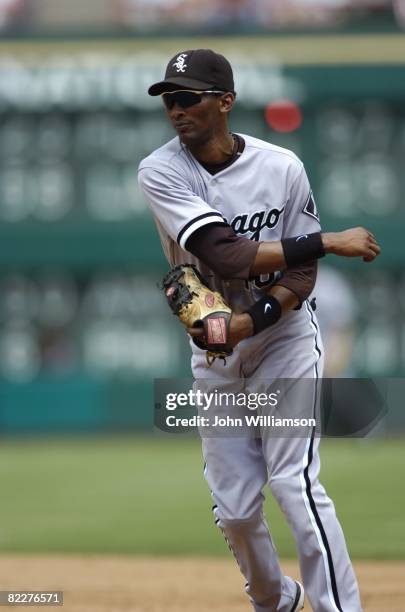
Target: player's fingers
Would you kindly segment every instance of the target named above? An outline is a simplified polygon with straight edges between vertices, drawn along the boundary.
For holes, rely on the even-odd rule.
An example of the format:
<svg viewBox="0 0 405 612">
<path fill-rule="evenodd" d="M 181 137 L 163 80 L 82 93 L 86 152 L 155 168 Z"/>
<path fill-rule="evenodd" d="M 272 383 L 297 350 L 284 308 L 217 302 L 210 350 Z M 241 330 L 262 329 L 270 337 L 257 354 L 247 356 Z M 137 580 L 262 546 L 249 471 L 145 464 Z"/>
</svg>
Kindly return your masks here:
<svg viewBox="0 0 405 612">
<path fill-rule="evenodd" d="M 368 251 L 363 257 L 363 261 L 368 262 L 369 262 L 373 261 L 378 254 L 371 249 L 368 249 Z"/>
<path fill-rule="evenodd" d="M 376 243 L 371 243 L 369 246 L 369 250 L 371 250 L 375 255 L 379 255 L 381 251 L 381 250 L 378 244 Z"/>
</svg>

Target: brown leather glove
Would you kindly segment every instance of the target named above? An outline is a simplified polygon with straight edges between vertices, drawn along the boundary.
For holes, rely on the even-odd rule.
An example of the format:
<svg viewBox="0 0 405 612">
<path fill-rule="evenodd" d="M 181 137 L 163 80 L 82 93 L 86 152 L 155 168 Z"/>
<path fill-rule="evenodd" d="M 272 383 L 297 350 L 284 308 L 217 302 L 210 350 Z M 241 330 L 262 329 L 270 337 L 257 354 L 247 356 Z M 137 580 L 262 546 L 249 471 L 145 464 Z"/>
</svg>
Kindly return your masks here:
<svg viewBox="0 0 405 612">
<path fill-rule="evenodd" d="M 229 343 L 229 325 L 232 314 L 230 307 L 226 304 L 219 292 L 211 291 L 195 266 L 190 264 L 182 264 L 173 268 L 167 273 L 162 282 L 162 286 L 172 312 L 179 317 L 182 323 L 188 328 L 202 327 L 204 331 L 203 339 L 193 337 L 194 343 L 200 348 L 207 351 L 207 361 L 210 366 L 217 356 L 224 359 L 232 353 L 232 349 Z"/>
</svg>

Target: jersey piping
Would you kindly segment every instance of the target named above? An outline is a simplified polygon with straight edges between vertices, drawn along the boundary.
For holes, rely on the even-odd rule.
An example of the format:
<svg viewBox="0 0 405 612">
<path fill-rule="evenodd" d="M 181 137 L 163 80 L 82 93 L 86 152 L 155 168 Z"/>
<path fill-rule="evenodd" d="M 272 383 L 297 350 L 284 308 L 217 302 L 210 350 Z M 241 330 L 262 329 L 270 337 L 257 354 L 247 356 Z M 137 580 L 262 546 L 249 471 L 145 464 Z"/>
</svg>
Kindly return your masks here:
<svg viewBox="0 0 405 612">
<path fill-rule="evenodd" d="M 198 216 L 189 222 L 182 228 L 178 234 L 177 238 L 177 242 L 181 248 L 185 249 L 185 246 L 188 239 L 196 230 L 205 225 L 212 222 L 219 222 L 226 223 L 221 214 L 217 211 L 212 211 Z M 206 219 L 211 217 L 213 218 L 209 221 Z"/>
</svg>

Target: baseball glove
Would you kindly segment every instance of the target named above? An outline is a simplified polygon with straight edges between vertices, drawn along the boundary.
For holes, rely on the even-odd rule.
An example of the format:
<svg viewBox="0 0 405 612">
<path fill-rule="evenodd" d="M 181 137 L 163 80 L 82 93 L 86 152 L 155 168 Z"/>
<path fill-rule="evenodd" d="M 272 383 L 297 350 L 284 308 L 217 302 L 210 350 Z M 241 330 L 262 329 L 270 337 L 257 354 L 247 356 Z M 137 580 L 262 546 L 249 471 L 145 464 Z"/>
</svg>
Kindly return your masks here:
<svg viewBox="0 0 405 612">
<path fill-rule="evenodd" d="M 162 282 L 162 286 L 172 312 L 176 315 L 187 328 L 204 328 L 204 339 L 193 337 L 194 343 L 200 348 L 207 351 L 207 362 L 210 366 L 216 358 L 221 358 L 225 361 L 226 357 L 232 354 L 232 348 L 229 344 L 229 326 L 232 313 L 230 308 L 225 302 L 219 292 L 211 291 L 195 266 L 190 264 L 183 264 L 173 268 L 167 273 Z"/>
</svg>

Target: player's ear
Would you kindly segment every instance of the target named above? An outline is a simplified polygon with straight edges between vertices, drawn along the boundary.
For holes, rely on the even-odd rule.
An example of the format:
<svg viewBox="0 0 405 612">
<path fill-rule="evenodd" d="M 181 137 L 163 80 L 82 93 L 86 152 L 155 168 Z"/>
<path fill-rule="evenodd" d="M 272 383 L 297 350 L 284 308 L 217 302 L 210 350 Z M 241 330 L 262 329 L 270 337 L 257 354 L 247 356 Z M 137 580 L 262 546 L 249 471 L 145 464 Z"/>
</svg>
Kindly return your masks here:
<svg viewBox="0 0 405 612">
<path fill-rule="evenodd" d="M 230 112 L 232 108 L 235 101 L 235 96 L 232 92 L 228 92 L 221 96 L 219 100 L 219 104 L 220 112 L 222 112 L 226 113 Z"/>
</svg>

